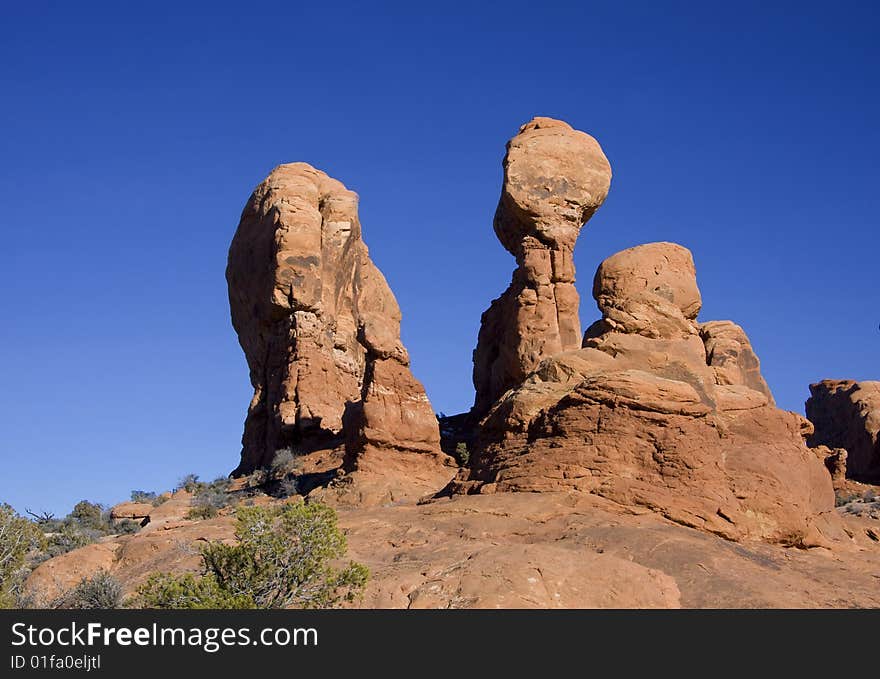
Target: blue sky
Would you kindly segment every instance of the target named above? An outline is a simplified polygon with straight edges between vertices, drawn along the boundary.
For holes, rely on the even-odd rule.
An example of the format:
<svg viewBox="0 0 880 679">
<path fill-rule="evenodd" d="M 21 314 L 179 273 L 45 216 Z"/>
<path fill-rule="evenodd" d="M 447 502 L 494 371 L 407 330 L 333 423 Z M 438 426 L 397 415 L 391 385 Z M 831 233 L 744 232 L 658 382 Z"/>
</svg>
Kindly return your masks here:
<svg viewBox="0 0 880 679">
<path fill-rule="evenodd" d="M 77 499 L 118 502 L 134 488 L 165 489 L 189 471 L 211 478 L 234 468 L 250 389 L 245 362 L 229 320 L 224 273 L 226 250 L 252 188 L 279 162 L 310 161 L 359 193 L 365 238 L 404 310 L 403 337 L 436 410 L 459 413 L 472 403 L 471 358 L 482 310 L 507 286 L 514 263 L 491 232 L 505 141 L 534 114 L 559 117 L 597 137 L 613 166 L 610 198 L 582 232 L 576 254 L 584 326 L 598 316 L 589 291 L 598 262 L 624 247 L 657 240 L 677 241 L 693 250 L 704 300 L 701 320 L 732 319 L 746 327 L 780 406 L 801 412 L 810 382 L 827 377 L 878 378 L 880 286 L 877 279 L 880 133 L 878 11 L 872 3 L 695 2 L 394 4 L 247 3 L 6 3 L 0 23 L 0 154 L 2 324 L 0 338 L 1 498 L 17 507 L 65 513 Z"/>
</svg>

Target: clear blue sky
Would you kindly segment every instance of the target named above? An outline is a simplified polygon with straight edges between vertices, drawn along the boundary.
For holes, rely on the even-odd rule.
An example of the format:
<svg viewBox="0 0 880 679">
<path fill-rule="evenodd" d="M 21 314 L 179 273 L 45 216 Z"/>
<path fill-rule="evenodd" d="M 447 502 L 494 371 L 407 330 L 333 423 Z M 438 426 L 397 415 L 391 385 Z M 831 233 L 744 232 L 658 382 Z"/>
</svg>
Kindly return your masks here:
<svg viewBox="0 0 880 679">
<path fill-rule="evenodd" d="M 190 470 L 210 478 L 236 466 L 245 410 L 251 394 L 245 362 L 230 324 L 224 277 L 226 251 L 244 204 L 254 186 L 279 162 L 310 161 L 360 193 L 364 237 L 402 306 L 404 340 L 436 410 L 457 413 L 472 404 L 471 359 L 481 312 L 507 286 L 514 263 L 491 232 L 505 141 L 534 114 L 559 117 L 599 139 L 615 171 L 610 197 L 581 235 L 576 256 L 584 326 L 597 317 L 589 287 L 598 262 L 622 248 L 659 239 L 680 242 L 693 250 L 705 303 L 701 319 L 733 319 L 747 328 L 780 406 L 801 412 L 810 382 L 827 377 L 878 378 L 880 158 L 879 27 L 876 3 L 743 2 L 413 3 L 285 3 L 4 3 L 0 25 L 0 154 L 2 324 L 0 328 L 2 467 L 0 497 L 18 507 L 65 513 L 81 497 L 112 504 L 135 488 L 165 489 Z"/>
</svg>

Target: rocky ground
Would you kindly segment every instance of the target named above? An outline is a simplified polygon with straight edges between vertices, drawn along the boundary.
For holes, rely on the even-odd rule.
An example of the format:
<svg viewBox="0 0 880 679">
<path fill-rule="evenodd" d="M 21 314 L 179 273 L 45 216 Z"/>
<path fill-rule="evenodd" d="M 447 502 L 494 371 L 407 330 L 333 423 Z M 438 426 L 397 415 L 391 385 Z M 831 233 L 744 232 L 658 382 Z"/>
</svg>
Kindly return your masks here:
<svg viewBox="0 0 880 679">
<path fill-rule="evenodd" d="M 866 513 L 854 514 L 846 506 L 839 510 L 848 537 L 829 548 L 797 549 L 752 542 L 737 543 L 669 521 L 649 510 L 628 508 L 594 495 L 575 492 L 548 492 L 458 496 L 416 504 L 411 502 L 366 508 L 338 506 L 340 523 L 348 537 L 349 557 L 368 565 L 372 574 L 361 606 L 371 608 L 536 608 L 629 607 L 652 608 L 707 607 L 880 607 L 880 520 Z M 228 509 L 212 520 L 187 520 L 191 495 L 179 490 L 169 501 L 151 510 L 149 523 L 137 533 L 108 538 L 42 563 L 29 578 L 28 587 L 49 599 L 103 568 L 116 576 L 130 594 L 151 572 L 199 569 L 198 547 L 207 540 L 232 540 L 233 517 Z M 284 502 L 258 494 L 244 503 Z"/>
</svg>

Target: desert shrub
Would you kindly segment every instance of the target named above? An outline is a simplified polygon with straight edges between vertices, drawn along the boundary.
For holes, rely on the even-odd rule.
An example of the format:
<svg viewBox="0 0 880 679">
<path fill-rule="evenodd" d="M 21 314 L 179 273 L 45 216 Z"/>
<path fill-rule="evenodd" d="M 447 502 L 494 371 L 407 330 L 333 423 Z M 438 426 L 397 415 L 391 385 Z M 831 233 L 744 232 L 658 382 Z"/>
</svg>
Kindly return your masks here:
<svg viewBox="0 0 880 679">
<path fill-rule="evenodd" d="M 39 560 L 43 560 L 57 556 L 92 543 L 106 535 L 134 533 L 141 528 L 137 521 L 125 520 L 116 523 L 110 519 L 110 512 L 98 504 L 83 500 L 76 504 L 71 512 L 65 518 L 41 522 L 40 526 L 46 534 L 46 548 Z"/>
<path fill-rule="evenodd" d="M 275 478 L 282 477 L 293 471 L 297 465 L 297 455 L 293 449 L 288 447 L 276 451 L 273 457 L 270 467 L 270 475 Z"/>
<path fill-rule="evenodd" d="M 469 462 L 470 453 L 467 444 L 464 442 L 459 442 L 456 446 L 455 452 L 455 456 L 457 460 L 461 466 L 467 466 Z"/>
<path fill-rule="evenodd" d="M 263 486 L 269 481 L 269 474 L 267 470 L 261 468 L 256 470 L 247 476 L 247 486 L 250 488 L 255 488 Z"/>
<path fill-rule="evenodd" d="M 124 519 L 114 523 L 113 528 L 114 533 L 123 535 L 128 534 L 132 534 L 138 532 L 142 526 L 140 522 L 130 519 Z"/>
<path fill-rule="evenodd" d="M 230 480 L 226 477 L 219 477 L 209 483 L 200 482 L 195 490 L 191 508 L 186 517 L 193 519 L 204 519 L 211 518 L 217 515 L 219 510 L 229 505 L 232 499 L 228 491 Z"/>
<path fill-rule="evenodd" d="M 299 494 L 299 485 L 298 480 L 294 477 L 289 477 L 283 479 L 273 486 L 271 494 L 274 497 L 283 499 L 291 497 Z"/>
<path fill-rule="evenodd" d="M 83 578 L 75 587 L 64 594 L 54 602 L 52 608 L 79 609 L 115 609 L 121 606 L 123 596 L 122 587 L 118 580 L 106 571 L 101 570 L 90 578 Z"/>
<path fill-rule="evenodd" d="M 208 543 L 202 550 L 204 576 L 157 574 L 153 576 L 139 589 L 133 605 L 157 608 L 330 608 L 360 595 L 368 577 L 366 566 L 352 562 L 339 569 L 331 563 L 343 557 L 346 550 L 346 539 L 338 527 L 336 515 L 332 508 L 319 504 L 298 503 L 274 507 L 239 507 L 236 514 L 236 544 L 229 545 L 219 542 Z"/>
<path fill-rule="evenodd" d="M 253 507 L 240 509 L 237 514 L 236 536 L 239 543 L 232 545 L 216 542 L 207 544 L 202 553 L 206 571 L 212 573 L 221 587 L 234 594 L 249 594 L 258 608 L 326 608 L 357 595 L 365 584 L 368 574 L 366 567 L 352 562 L 343 569 L 334 568 L 330 561 L 344 557 L 347 540 L 338 527 L 336 514 L 332 508 L 318 503 L 298 503 L 275 507 Z"/>
<path fill-rule="evenodd" d="M 155 504 L 158 499 L 157 493 L 151 491 L 133 490 L 130 495 L 132 502 L 151 504 Z"/>
<path fill-rule="evenodd" d="M 175 488 L 176 491 L 183 490 L 193 493 L 197 491 L 203 484 L 199 480 L 199 475 L 192 473 L 182 477 Z"/>
<path fill-rule="evenodd" d="M 16 606 L 22 583 L 27 572 L 26 559 L 30 552 L 43 546 L 44 538 L 42 533 L 32 521 L 18 515 L 10 505 L 4 503 L 0 505 L 0 608 L 7 608 Z"/>
<path fill-rule="evenodd" d="M 154 573 L 140 586 L 134 599 L 129 603 L 129 607 L 161 609 L 249 609 L 254 608 L 253 598 L 246 596 L 236 597 L 220 587 L 214 577 L 209 575 Z"/>
<path fill-rule="evenodd" d="M 279 498 L 287 498 L 299 494 L 299 485 L 297 474 L 301 468 L 301 460 L 295 451 L 289 447 L 276 451 L 269 469 L 262 481 L 269 484 L 269 493 L 273 496 Z"/>
<path fill-rule="evenodd" d="M 57 531 L 47 534 L 47 544 L 45 552 L 48 559 L 68 552 L 96 541 L 102 534 L 95 530 L 85 529 L 73 522 L 64 522 Z"/>
<path fill-rule="evenodd" d="M 209 505 L 211 504 L 194 503 L 185 516 L 185 518 L 192 520 L 206 520 L 218 516 L 219 512 L 219 508 Z"/>
</svg>

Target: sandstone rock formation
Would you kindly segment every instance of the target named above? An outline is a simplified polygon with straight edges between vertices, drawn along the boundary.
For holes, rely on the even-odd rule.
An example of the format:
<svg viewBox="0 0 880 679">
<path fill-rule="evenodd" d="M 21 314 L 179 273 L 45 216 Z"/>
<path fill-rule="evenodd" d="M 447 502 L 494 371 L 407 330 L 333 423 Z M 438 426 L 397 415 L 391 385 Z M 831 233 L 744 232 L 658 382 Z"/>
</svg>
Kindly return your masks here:
<svg viewBox="0 0 880 679">
<path fill-rule="evenodd" d="M 112 507 L 110 513 L 110 517 L 112 521 L 125 520 L 142 520 L 149 517 L 150 513 L 155 509 L 154 505 L 148 503 L 134 502 L 123 502 Z"/>
<path fill-rule="evenodd" d="M 808 440 L 809 445 L 843 449 L 847 450 L 846 463 L 847 476 L 857 480 L 872 483 L 880 483 L 880 381 L 826 380 L 810 385 L 811 396 L 806 403 L 806 416 L 813 423 L 815 430 Z"/>
<path fill-rule="evenodd" d="M 240 475 L 270 464 L 277 450 L 290 447 L 303 451 L 346 444 L 346 468 L 352 472 L 364 466 L 389 466 L 433 485 L 450 476 L 446 458 L 439 450 L 439 427 L 422 385 L 410 372 L 408 354 L 400 340 L 401 311 L 381 272 L 373 265 L 362 237 L 357 211 L 358 196 L 338 181 L 302 162 L 278 166 L 256 189 L 247 204 L 230 248 L 227 273 L 232 320 L 248 362 L 254 393 L 245 424 L 241 462 L 235 473 Z"/>
<path fill-rule="evenodd" d="M 367 608 L 428 608 L 745 607 L 879 607 L 880 599 L 876 575 L 880 566 L 880 548 L 876 542 L 877 520 L 851 515 L 841 517 L 854 539 L 837 545 L 832 555 L 825 550 L 796 550 L 758 543 L 734 544 L 713 535 L 671 523 L 652 511 L 639 512 L 595 495 L 567 492 L 459 496 L 429 504 L 339 509 L 339 520 L 348 540 L 348 557 L 369 566 L 370 576 L 363 601 L 355 604 Z M 210 540 L 232 541 L 234 516 L 223 513 L 214 519 L 149 525 L 135 534 L 113 536 L 42 563 L 31 575 L 26 586 L 42 601 L 50 600 L 103 568 L 119 580 L 128 596 L 153 572 L 200 572 L 199 546 Z"/>
<path fill-rule="evenodd" d="M 841 537 L 830 476 L 802 439 L 811 427 L 801 416 L 775 408 L 745 333 L 730 322 L 697 323 L 701 302 L 692 256 L 684 247 L 669 243 L 651 243 L 615 254 L 600 265 L 592 290 L 603 317 L 586 331 L 582 348 L 547 357 L 520 386 L 502 396 L 483 421 L 470 472 L 451 485 L 457 492 L 539 491 L 574 490 L 598 494 L 626 506 L 652 509 L 672 520 L 732 539 L 755 539 L 799 545 L 820 545 Z"/>
<path fill-rule="evenodd" d="M 828 470 L 831 476 L 834 489 L 836 490 L 845 486 L 847 473 L 847 460 L 848 454 L 845 448 L 833 448 L 822 445 L 813 448 L 813 451 Z"/>
<path fill-rule="evenodd" d="M 610 186 L 611 168 L 596 140 L 561 121 L 538 117 L 523 126 L 507 146 L 502 191 L 494 219 L 494 230 L 502 244 L 516 258 L 517 266 L 510 286 L 483 315 L 474 360 L 473 378 L 476 394 L 473 413 L 483 415 L 500 395 L 518 384 L 545 358 L 579 346 L 581 338 L 574 265 L 572 252 L 581 228 L 604 201 Z"/>
</svg>

